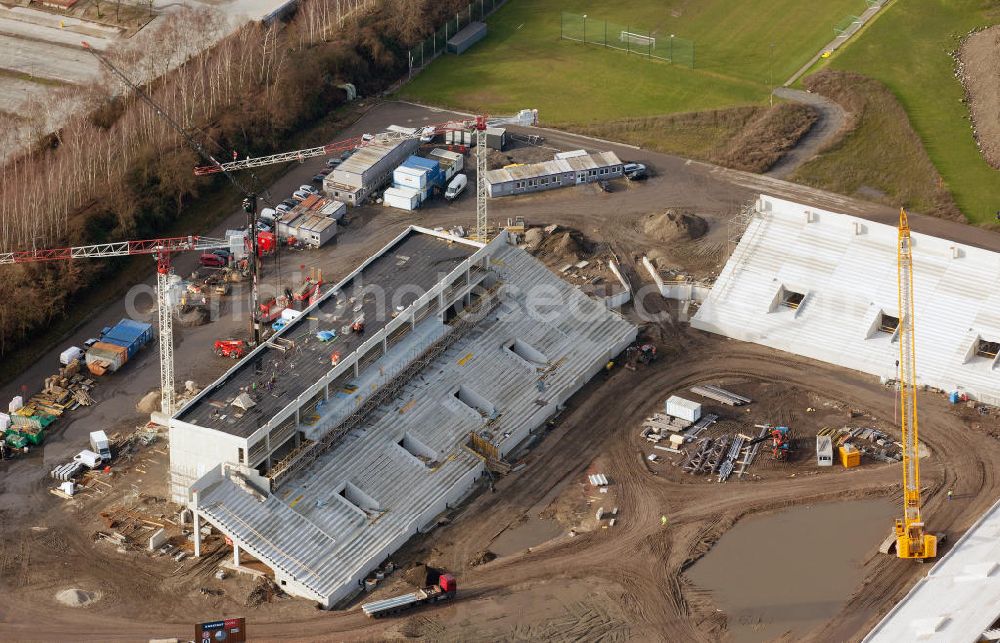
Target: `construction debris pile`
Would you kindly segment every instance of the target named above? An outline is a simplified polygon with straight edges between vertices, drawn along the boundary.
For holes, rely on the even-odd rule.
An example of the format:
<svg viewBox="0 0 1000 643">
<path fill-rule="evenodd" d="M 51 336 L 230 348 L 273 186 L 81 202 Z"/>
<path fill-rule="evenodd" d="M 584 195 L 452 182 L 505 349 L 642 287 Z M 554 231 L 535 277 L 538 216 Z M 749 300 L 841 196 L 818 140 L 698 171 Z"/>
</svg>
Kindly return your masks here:
<svg viewBox="0 0 1000 643">
<path fill-rule="evenodd" d="M 93 380 L 82 373 L 82 364 L 78 359 L 74 359 L 56 373 L 45 379 L 43 391 L 29 398 L 26 403 L 21 395 L 14 397 L 8 405 L 8 413 L 0 413 L 0 433 L 3 437 L 5 447 L 16 450 L 20 450 L 29 446 L 40 446 L 44 440 L 44 433 L 53 422 L 67 411 L 73 410 L 81 406 L 88 406 L 94 403 L 90 392 L 96 384 Z"/>
<path fill-rule="evenodd" d="M 859 427 L 857 428 L 846 427 L 838 429 L 824 428 L 817 433 L 818 436 L 830 436 L 834 449 L 839 449 L 848 445 L 852 446 L 858 450 L 862 456 L 867 456 L 880 462 L 894 464 L 902 461 L 902 445 L 884 432 L 874 428 Z"/>
</svg>

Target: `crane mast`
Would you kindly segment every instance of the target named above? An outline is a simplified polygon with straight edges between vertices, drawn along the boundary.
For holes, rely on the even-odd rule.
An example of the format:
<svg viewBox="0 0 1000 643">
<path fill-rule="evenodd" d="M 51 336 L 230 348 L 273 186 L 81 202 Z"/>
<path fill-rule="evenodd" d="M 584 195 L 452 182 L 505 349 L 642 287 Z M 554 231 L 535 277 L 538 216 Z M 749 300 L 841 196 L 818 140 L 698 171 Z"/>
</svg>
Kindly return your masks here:
<svg viewBox="0 0 1000 643">
<path fill-rule="evenodd" d="M 0 265 L 47 262 L 67 260 L 144 255 L 155 255 L 157 262 L 157 299 L 161 388 L 161 412 L 170 417 L 175 409 L 176 397 L 175 393 L 172 331 L 173 325 L 172 308 L 169 298 L 169 277 L 171 273 L 171 254 L 179 252 L 230 248 L 229 240 L 193 236 L 147 240 L 115 242 L 51 249 L 35 249 L 0 253 Z"/>
<path fill-rule="evenodd" d="M 918 441 L 918 419 L 916 397 L 914 314 L 912 246 L 906 212 L 901 209 L 898 230 L 897 261 L 899 321 L 899 383 L 901 419 L 904 517 L 895 521 L 897 556 L 901 558 L 925 559 L 936 557 L 936 536 L 925 533 L 921 516 Z"/>
</svg>

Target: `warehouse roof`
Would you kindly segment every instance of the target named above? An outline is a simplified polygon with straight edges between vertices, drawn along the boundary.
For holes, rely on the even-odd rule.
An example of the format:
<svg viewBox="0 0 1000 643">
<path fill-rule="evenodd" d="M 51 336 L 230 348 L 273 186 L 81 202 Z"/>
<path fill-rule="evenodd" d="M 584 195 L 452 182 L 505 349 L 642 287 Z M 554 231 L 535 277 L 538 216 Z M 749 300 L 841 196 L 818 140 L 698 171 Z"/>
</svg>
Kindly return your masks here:
<svg viewBox="0 0 1000 643">
<path fill-rule="evenodd" d="M 610 151 L 584 155 L 566 159 L 561 159 L 530 164 L 513 166 L 501 169 L 486 171 L 486 181 L 491 184 L 504 183 L 579 171 L 609 167 L 622 164 L 615 153 Z"/>
<path fill-rule="evenodd" d="M 499 291 L 500 305 L 405 384 L 370 415 L 369 419 L 261 503 L 227 479 L 199 493 L 198 510 L 244 544 L 251 553 L 264 555 L 266 563 L 289 572 L 319 598 L 334 596 L 335 600 L 358 589 L 353 579 L 375 567 L 468 487 L 482 469 L 482 460 L 465 446 L 472 432 L 497 445 L 502 455 L 554 413 L 614 352 L 635 339 L 635 326 L 559 278 L 523 250 L 503 244 L 489 261 L 502 272 L 503 285 Z M 433 316 L 420 322 L 416 334 L 450 332 Z M 545 287 L 546 301 L 544 312 L 531 303 L 533 285 Z M 330 402 L 353 410 L 356 399 L 332 397 Z M 402 346 L 396 354 L 413 351 Z M 382 359 L 394 360 L 393 352 Z"/>
<path fill-rule="evenodd" d="M 920 579 L 907 595 L 889 612 L 863 641 L 873 643 L 894 643 L 898 641 L 924 641 L 946 643 L 972 643 L 982 640 L 998 640 L 1000 633 L 995 631 L 989 638 L 983 635 L 991 628 L 1000 628 L 1000 501 L 992 506 L 933 567 L 925 578 Z"/>
<path fill-rule="evenodd" d="M 182 421 L 247 438 L 316 381 L 331 368 L 330 354 L 335 350 L 345 356 L 362 344 L 364 337 L 342 332 L 342 327 L 363 314 L 366 324 L 366 334 L 380 329 L 392 319 L 394 305 L 407 305 L 418 297 L 417 290 L 424 293 L 436 284 L 442 272 L 448 272 L 476 251 L 475 245 L 455 243 L 412 229 L 394 244 L 383 249 L 355 274 L 330 289 L 309 313 L 301 316 L 282 330 L 279 336 L 295 341 L 295 351 L 285 351 L 268 343 L 242 360 L 232 369 L 183 408 L 176 417 Z M 230 406 L 233 400 L 245 390 L 256 390 L 257 404 L 249 413 L 234 413 Z M 362 296 L 359 310 L 345 303 L 345 298 L 360 295 L 354 290 L 368 284 L 378 284 L 384 291 L 384 297 Z M 316 340 L 316 331 L 333 329 L 340 335 L 334 345 Z M 277 383 L 271 391 L 265 392 L 264 384 L 276 373 Z"/>
<path fill-rule="evenodd" d="M 893 331 L 898 316 L 896 254 L 897 228 L 761 195 L 756 212 L 740 242 L 691 323 L 696 328 L 771 347 L 894 380 L 899 346 Z M 917 382 L 948 391 L 960 390 L 987 403 L 1000 404 L 1000 362 L 995 358 L 1000 340 L 1000 254 L 922 234 L 912 233 Z"/>
</svg>

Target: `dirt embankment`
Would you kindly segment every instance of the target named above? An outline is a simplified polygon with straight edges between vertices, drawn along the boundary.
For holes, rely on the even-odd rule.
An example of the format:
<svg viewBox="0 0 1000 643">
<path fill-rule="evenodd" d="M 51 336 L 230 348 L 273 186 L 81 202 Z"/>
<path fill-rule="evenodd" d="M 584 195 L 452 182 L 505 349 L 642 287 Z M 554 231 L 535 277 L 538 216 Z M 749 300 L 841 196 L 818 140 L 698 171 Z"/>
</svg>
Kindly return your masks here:
<svg viewBox="0 0 1000 643">
<path fill-rule="evenodd" d="M 664 152 L 677 154 L 740 170 L 761 173 L 771 168 L 808 133 L 818 119 L 818 112 L 810 105 L 785 103 L 770 107 L 749 106 L 645 118 L 636 118 L 583 125 L 572 129 L 585 134 L 629 143 Z"/>
<path fill-rule="evenodd" d="M 906 112 L 889 89 L 877 80 L 855 73 L 825 70 L 807 78 L 804 83 L 809 91 L 823 95 L 839 103 L 847 113 L 847 119 L 840 136 L 833 137 L 817 158 L 801 167 L 791 176 L 790 180 L 823 189 L 901 207 L 913 208 L 934 216 L 959 221 L 965 220 L 926 151 L 920 138 L 911 126 Z"/>
<path fill-rule="evenodd" d="M 985 159 L 992 167 L 1000 169 L 1000 26 L 994 26 L 972 34 L 966 39 L 958 52 L 957 61 L 957 74 L 965 88 L 973 123 L 973 132 L 978 146 Z"/>
</svg>

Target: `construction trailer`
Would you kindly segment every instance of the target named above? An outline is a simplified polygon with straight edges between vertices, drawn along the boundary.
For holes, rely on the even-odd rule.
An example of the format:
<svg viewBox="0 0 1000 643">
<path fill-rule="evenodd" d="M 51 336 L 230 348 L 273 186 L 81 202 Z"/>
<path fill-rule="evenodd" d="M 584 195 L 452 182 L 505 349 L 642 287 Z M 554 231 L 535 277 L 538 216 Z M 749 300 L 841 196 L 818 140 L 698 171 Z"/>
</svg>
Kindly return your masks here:
<svg viewBox="0 0 1000 643">
<path fill-rule="evenodd" d="M 412 226 L 320 297 L 274 339 L 253 350 L 170 419 L 170 486 L 172 499 L 194 510 L 196 536 L 206 521 L 227 536 L 237 552 L 245 550 L 274 571 L 275 582 L 288 593 L 331 606 L 358 591 L 363 580 L 410 537 L 434 524 L 435 515 L 463 499 L 487 472 L 487 466 L 503 468 L 503 459 L 559 410 L 573 394 L 636 339 L 637 327 L 559 278 L 502 233 L 487 245 Z M 526 302 L 535 287 L 544 287 L 555 313 L 539 317 Z M 323 329 L 336 331 L 335 343 L 311 340 Z M 365 297 L 366 288 L 376 284 L 385 296 Z M 352 323 L 363 318 L 363 332 L 351 332 Z"/>
<path fill-rule="evenodd" d="M 323 191 L 328 197 L 356 206 L 362 204 L 375 191 L 387 184 L 391 179 L 393 170 L 401 164 L 404 159 L 414 153 L 420 144 L 419 138 L 401 140 L 395 143 L 373 143 L 357 150 L 324 178 Z"/>
<path fill-rule="evenodd" d="M 461 173 L 464 168 L 464 156 L 460 153 L 453 151 L 440 148 L 435 148 L 428 154 L 428 158 L 432 158 L 438 162 L 444 177 L 445 184 L 458 173 Z"/>
<path fill-rule="evenodd" d="M 599 181 L 615 179 L 623 176 L 623 164 L 613 151 L 582 155 L 538 163 L 513 166 L 501 169 L 487 171 L 485 175 L 490 198 L 500 197 L 584 184 Z"/>
<path fill-rule="evenodd" d="M 833 444 L 831 436 L 827 435 L 817 435 L 816 440 L 817 466 L 832 466 L 834 457 L 833 454 Z"/>
<path fill-rule="evenodd" d="M 506 128 L 486 128 L 486 142 L 487 148 L 502 151 L 504 150 L 508 141 Z"/>
<path fill-rule="evenodd" d="M 287 221 L 283 220 L 278 220 L 278 233 L 280 237 L 296 239 L 311 247 L 318 248 L 324 245 L 337 234 L 337 223 L 335 219 L 313 212 L 306 212 Z"/>
</svg>

